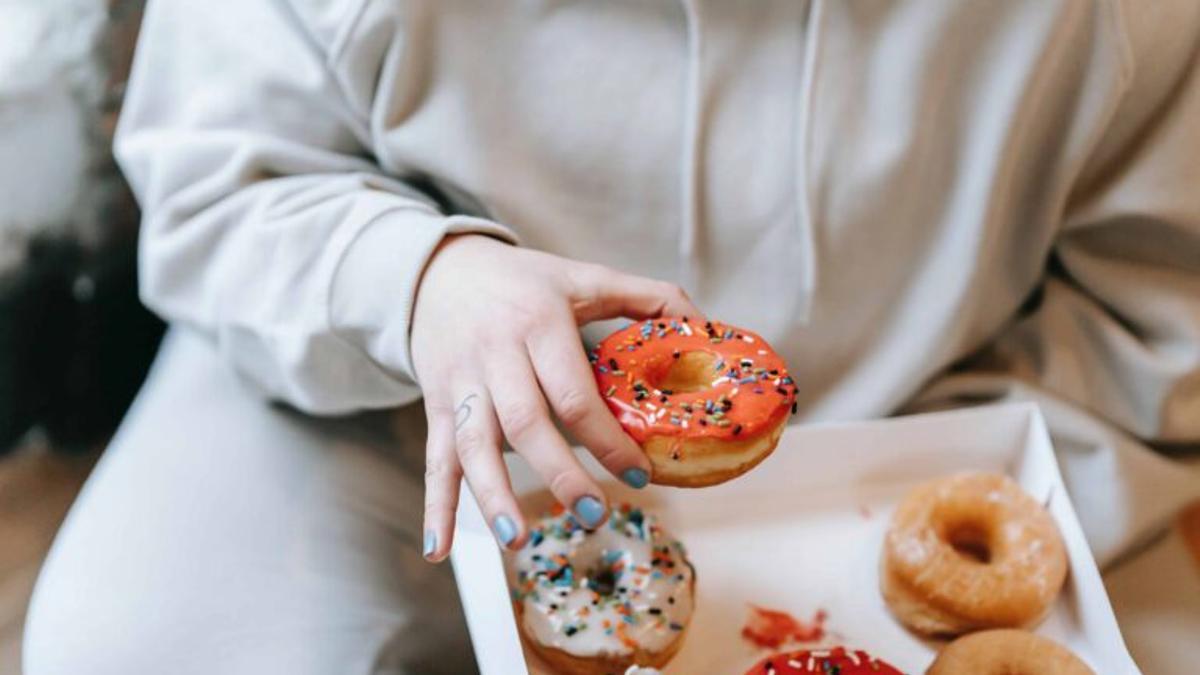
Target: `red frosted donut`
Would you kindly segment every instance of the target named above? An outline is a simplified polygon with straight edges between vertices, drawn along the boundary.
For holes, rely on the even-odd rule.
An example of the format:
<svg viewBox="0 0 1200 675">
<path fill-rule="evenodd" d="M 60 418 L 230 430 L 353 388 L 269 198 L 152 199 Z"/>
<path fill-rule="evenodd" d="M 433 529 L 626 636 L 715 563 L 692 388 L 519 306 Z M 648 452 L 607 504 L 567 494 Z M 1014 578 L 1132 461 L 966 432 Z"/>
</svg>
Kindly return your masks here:
<svg viewBox="0 0 1200 675">
<path fill-rule="evenodd" d="M 717 322 L 690 322 L 687 317 L 663 318 L 635 323 L 610 335 L 590 354 L 600 392 L 626 432 L 639 442 L 652 463 L 654 483 L 690 487 L 713 485 L 738 476 L 762 461 L 776 446 L 790 411 L 794 412 L 796 387 L 781 357 L 756 333 Z"/>
<path fill-rule="evenodd" d="M 829 675 L 835 673 L 839 675 L 903 675 L 899 670 L 861 650 L 848 650 L 840 646 L 827 649 L 805 650 L 775 655 L 765 658 L 747 671 L 745 675 L 787 675 L 812 674 Z"/>
</svg>

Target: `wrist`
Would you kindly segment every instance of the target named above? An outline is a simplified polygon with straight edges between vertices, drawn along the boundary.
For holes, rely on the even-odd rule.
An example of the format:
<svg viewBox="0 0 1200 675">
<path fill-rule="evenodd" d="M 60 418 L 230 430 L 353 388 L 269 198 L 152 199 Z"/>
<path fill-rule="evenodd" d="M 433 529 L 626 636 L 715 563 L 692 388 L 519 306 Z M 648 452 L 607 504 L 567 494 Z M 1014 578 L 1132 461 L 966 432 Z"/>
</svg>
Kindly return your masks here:
<svg viewBox="0 0 1200 675">
<path fill-rule="evenodd" d="M 366 352 L 371 358 L 392 376 L 415 383 L 417 379 L 411 356 L 410 333 L 420 286 L 433 260 L 465 240 L 479 238 L 493 241 L 512 236 L 505 228 L 488 220 L 448 218 L 431 211 L 412 209 L 399 209 L 382 215 L 363 230 L 346 251 L 334 275 L 329 300 L 329 322 L 335 333 Z"/>
</svg>

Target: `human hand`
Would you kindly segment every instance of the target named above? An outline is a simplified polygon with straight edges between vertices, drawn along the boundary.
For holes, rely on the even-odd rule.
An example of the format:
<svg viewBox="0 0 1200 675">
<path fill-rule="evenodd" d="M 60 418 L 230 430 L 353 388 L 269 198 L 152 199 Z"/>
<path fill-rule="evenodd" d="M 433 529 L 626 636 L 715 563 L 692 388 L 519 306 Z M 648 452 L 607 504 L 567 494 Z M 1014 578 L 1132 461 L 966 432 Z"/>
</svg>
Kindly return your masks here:
<svg viewBox="0 0 1200 675">
<path fill-rule="evenodd" d="M 433 562 L 443 560 L 450 550 L 460 482 L 464 475 L 499 543 L 515 550 L 524 544 L 528 529 L 516 501 L 501 453 L 504 438 L 537 471 L 557 500 L 576 515 L 581 524 L 590 529 L 602 524 L 607 516 L 607 501 L 597 482 L 583 468 L 551 420 L 552 413 L 612 473 L 636 489 L 649 483 L 650 464 L 635 441 L 624 432 L 598 393 L 577 327 L 592 321 L 623 316 L 638 319 L 668 315 L 703 316 L 679 286 L 670 283 L 629 275 L 600 266 L 515 247 L 481 235 L 461 235 L 447 238 L 432 257 L 421 280 L 413 313 L 411 342 L 414 367 L 424 393 L 428 424 L 424 556 Z"/>
</svg>

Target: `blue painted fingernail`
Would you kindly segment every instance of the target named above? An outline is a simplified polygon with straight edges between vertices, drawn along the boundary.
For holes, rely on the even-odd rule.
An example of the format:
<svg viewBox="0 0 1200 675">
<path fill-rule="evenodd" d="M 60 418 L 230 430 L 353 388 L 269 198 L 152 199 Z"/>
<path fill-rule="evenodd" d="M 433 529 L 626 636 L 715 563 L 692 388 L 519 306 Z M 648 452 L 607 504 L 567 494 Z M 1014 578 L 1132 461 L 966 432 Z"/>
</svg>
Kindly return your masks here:
<svg viewBox="0 0 1200 675">
<path fill-rule="evenodd" d="M 649 477 L 647 472 L 642 469 L 634 467 L 626 470 L 621 474 L 622 480 L 628 485 L 636 489 L 641 489 L 647 486 L 649 482 Z"/>
<path fill-rule="evenodd" d="M 575 512 L 586 528 L 591 529 L 596 527 L 603 523 L 605 516 L 605 510 L 603 505 L 597 498 L 590 496 L 583 496 L 576 501 L 574 507 Z"/>
<path fill-rule="evenodd" d="M 499 515 L 493 521 L 493 528 L 501 544 L 506 546 L 515 540 L 517 533 L 517 529 L 515 523 L 507 515 Z"/>
<path fill-rule="evenodd" d="M 423 555 L 426 558 L 430 558 L 436 549 L 437 541 L 436 535 L 431 529 L 424 532 Z"/>
</svg>

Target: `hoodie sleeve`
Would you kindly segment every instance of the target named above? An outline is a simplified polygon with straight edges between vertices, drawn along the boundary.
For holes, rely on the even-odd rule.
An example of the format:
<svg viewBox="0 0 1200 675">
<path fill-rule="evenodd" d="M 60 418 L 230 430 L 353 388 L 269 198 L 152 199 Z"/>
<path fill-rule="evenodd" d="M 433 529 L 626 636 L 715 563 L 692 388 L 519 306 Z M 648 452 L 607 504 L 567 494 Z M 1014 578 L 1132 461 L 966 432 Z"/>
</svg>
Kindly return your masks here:
<svg viewBox="0 0 1200 675">
<path fill-rule="evenodd" d="M 1012 377 L 1092 413 L 1142 441 L 1170 444 L 1200 443 L 1200 38 L 1200 6 L 1187 1 L 1128 6 L 1123 15 L 1126 53 L 1125 92 L 1064 210 L 1063 221 L 1040 293 L 992 345 L 935 386 L 932 393 L 948 394 L 979 375 Z"/>
<path fill-rule="evenodd" d="M 1126 7 L 1128 51 L 1126 91 L 1064 210 L 1063 221 L 1040 293 L 987 347 L 929 385 L 904 411 L 917 412 L 999 400 L 1038 401 L 1047 420 L 1067 486 L 1098 563 L 1105 567 L 1161 531 L 1181 505 L 1200 494 L 1194 472 L 1145 446 L 1189 448 L 1200 441 L 1200 63 L 1200 6 L 1193 2 L 1166 2 Z"/>
<path fill-rule="evenodd" d="M 409 322 L 418 280 L 432 251 L 448 233 L 477 232 L 512 240 L 512 232 L 485 219 L 443 215 L 433 200 L 410 185 L 385 175 L 372 158 L 368 114 L 348 97 L 336 74 L 327 35 L 344 35 L 355 15 L 324 8 L 330 26 L 315 25 L 283 0 L 256 2 L 230 0 L 161 0 L 148 6 L 117 136 L 115 153 L 144 211 L 140 248 L 141 293 L 146 304 L 170 321 L 196 328 L 212 337 L 226 361 L 268 396 L 316 413 L 338 413 L 403 404 L 420 396 L 409 355 Z"/>
</svg>

